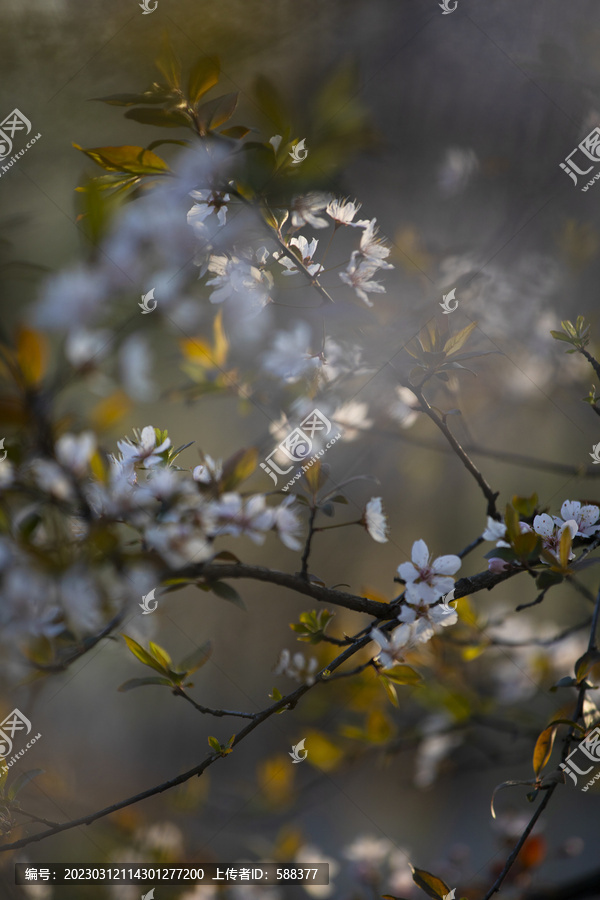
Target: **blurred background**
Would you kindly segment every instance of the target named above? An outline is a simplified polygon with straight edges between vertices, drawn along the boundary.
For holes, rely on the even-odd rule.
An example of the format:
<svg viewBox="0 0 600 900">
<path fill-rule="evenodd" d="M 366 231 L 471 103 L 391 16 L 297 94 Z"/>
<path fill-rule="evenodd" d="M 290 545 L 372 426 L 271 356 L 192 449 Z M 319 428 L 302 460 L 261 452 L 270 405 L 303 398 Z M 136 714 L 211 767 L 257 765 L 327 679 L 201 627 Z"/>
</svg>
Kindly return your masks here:
<svg viewBox="0 0 600 900">
<path fill-rule="evenodd" d="M 311 569 L 321 580 L 386 600 L 398 594 L 392 579 L 419 537 L 438 555 L 458 552 L 483 531 L 486 509 L 473 481 L 427 421 L 412 421 L 394 393 L 411 362 L 400 349 L 438 310 L 443 294 L 456 287 L 455 331 L 477 320 L 476 347 L 495 354 L 473 362 L 474 371 L 432 389 L 431 402 L 462 410 L 452 423 L 459 440 L 488 454 L 472 453 L 501 500 L 538 493 L 540 505 L 557 514 L 565 498 L 600 502 L 597 481 L 575 476 L 599 437 L 592 411 L 581 401 L 593 382 L 592 372 L 549 337 L 563 319 L 585 314 L 597 334 L 600 214 L 593 187 L 584 198 L 558 165 L 600 120 L 600 16 L 593 0 L 497 0 L 492 4 L 460 0 L 454 14 L 444 16 L 435 0 L 218 0 L 160 0 L 155 14 L 144 16 L 134 0 L 78 3 L 65 0 L 1 0 L 2 117 L 18 107 L 43 136 L 0 180 L 4 322 L 25 321 L 47 275 L 73 263 L 84 246 L 74 189 L 95 167 L 71 146 L 96 147 L 186 136 L 177 128 L 166 134 L 123 118 L 120 108 L 89 102 L 91 98 L 144 88 L 157 77 L 153 65 L 165 29 L 186 67 L 201 55 L 221 57 L 221 91 L 241 91 L 236 118 L 266 140 L 276 131 L 256 97 L 256 79 L 263 75 L 276 84 L 288 105 L 296 136 L 323 150 L 321 167 L 305 175 L 320 188 L 359 199 L 392 247 L 386 295 L 376 296 L 376 314 L 356 302 L 325 316 L 327 328 L 338 337 L 354 336 L 364 350 L 365 374 L 355 368 L 346 400 L 362 404 L 326 459 L 335 483 L 366 473 L 379 481 L 354 483 L 349 520 L 371 496 L 381 496 L 390 521 L 390 542 L 375 545 L 359 527 L 321 534 L 315 542 Z M 333 897 L 424 896 L 413 888 L 407 861 L 438 874 L 465 896 L 482 896 L 532 809 L 519 787 L 499 796 L 500 821 L 490 818 L 489 799 L 499 781 L 532 777 L 531 752 L 536 736 L 566 699 L 548 691 L 585 649 L 585 631 L 554 647 L 494 648 L 484 658 L 433 642 L 428 689 L 402 688 L 399 712 L 369 676 L 312 691 L 294 712 L 275 717 L 202 778 L 101 821 L 5 857 L 3 897 L 55 898 L 75 893 L 15 888 L 10 882 L 13 861 L 90 863 L 132 861 L 331 860 Z M 239 723 L 200 717 L 191 707 L 157 687 L 117 694 L 121 682 L 144 673 L 119 641 L 104 641 L 64 674 L 6 692 L 2 708 L 26 707 L 42 739 L 27 753 L 27 766 L 46 770 L 25 799 L 50 820 L 77 817 L 172 777 L 203 759 L 211 733 L 226 741 Z M 294 682 L 272 672 L 282 647 L 329 661 L 335 648 L 296 643 L 288 625 L 313 604 L 279 587 L 238 581 L 246 610 L 191 588 L 165 597 L 154 616 L 133 615 L 125 631 L 143 641 L 155 638 L 176 660 L 210 638 L 214 656 L 195 678 L 194 696 L 201 704 L 253 711 L 267 705 L 274 686 L 286 693 Z M 265 388 L 258 405 L 224 394 L 176 405 L 159 393 L 106 433 L 108 450 L 134 426 L 167 427 L 175 445 L 195 440 L 180 465 L 196 466 L 198 450 L 226 458 L 241 446 L 272 447 L 269 427 L 284 409 L 279 394 Z M 556 793 L 507 897 L 536 885 L 567 881 L 597 866 L 599 794 L 565 788 Z M 483 628 L 507 614 L 501 634 L 508 640 L 549 637 L 589 616 L 589 602 L 567 586 L 556 587 L 541 607 L 515 615 L 514 606 L 535 599 L 534 585 L 517 579 L 470 600 Z M 300 556 L 271 539 L 260 549 L 243 538 L 230 548 L 243 560 L 297 572 Z M 153 375 L 160 386 L 179 384 L 178 356 L 166 346 Z M 336 272 L 348 253 L 334 246 L 323 282 L 337 301 L 345 296 Z M 138 898 L 138 888 L 77 888 L 82 898 Z M 329 631 L 339 636 L 365 626 L 362 617 L 338 609 Z M 557 470 L 506 462 L 505 453 L 562 463 Z M 303 737 L 309 752 L 306 764 L 291 767 L 287 753 Z M 478 549 L 465 560 L 461 575 L 487 568 Z M 156 898 L 214 896 L 164 886 Z M 272 898 L 304 896 L 303 888 L 274 889 Z M 294 324 L 296 311 L 276 310 L 277 324 Z M 311 305 L 309 289 L 295 288 L 292 302 Z M 259 470 L 248 488 L 267 490 Z M 455 728 L 470 716 L 480 727 Z"/>
</svg>

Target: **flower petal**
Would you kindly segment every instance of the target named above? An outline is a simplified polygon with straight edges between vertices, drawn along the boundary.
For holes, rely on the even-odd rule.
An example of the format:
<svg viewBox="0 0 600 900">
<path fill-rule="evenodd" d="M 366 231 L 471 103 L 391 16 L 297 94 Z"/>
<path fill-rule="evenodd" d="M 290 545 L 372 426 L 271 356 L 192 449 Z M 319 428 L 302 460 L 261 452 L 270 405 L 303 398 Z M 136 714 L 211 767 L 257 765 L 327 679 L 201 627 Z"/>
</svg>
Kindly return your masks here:
<svg viewBox="0 0 600 900">
<path fill-rule="evenodd" d="M 429 559 L 429 551 L 426 543 L 422 540 L 418 540 L 413 543 L 411 558 L 414 565 L 422 569 L 428 565 Z"/>
</svg>

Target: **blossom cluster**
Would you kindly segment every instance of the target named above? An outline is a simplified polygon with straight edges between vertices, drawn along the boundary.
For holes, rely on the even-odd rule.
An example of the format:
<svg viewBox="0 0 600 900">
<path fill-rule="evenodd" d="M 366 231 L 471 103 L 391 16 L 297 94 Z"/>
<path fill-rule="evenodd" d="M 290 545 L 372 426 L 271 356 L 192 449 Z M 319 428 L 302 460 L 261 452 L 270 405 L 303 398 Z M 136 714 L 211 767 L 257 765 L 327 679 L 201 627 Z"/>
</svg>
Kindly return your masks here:
<svg viewBox="0 0 600 900">
<path fill-rule="evenodd" d="M 522 521 L 518 523 L 521 533 L 533 532 L 542 539 L 542 548 L 558 561 L 561 538 L 566 529 L 570 532 L 571 538 L 592 538 L 600 531 L 600 508 L 592 504 L 583 504 L 579 501 L 565 500 L 561 507 L 561 516 L 551 516 L 545 513 L 535 516 L 532 525 Z M 487 525 L 481 537 L 488 541 L 496 541 L 497 548 L 507 548 L 511 546 L 506 540 L 506 525 L 488 517 Z M 496 573 L 505 571 L 511 567 L 511 563 L 498 557 L 490 557 L 489 562 L 489 570 Z M 569 555 L 569 559 L 576 558 L 572 550 Z"/>
<path fill-rule="evenodd" d="M 219 536 L 246 537 L 260 545 L 271 531 L 290 549 L 300 549 L 298 535 L 301 525 L 292 496 L 275 505 L 268 505 L 264 493 L 243 496 L 223 483 L 223 463 L 208 456 L 190 472 L 174 464 L 176 454 L 166 433 L 147 425 L 132 437 L 118 442 L 118 453 L 107 456 L 100 451 L 95 433 L 63 434 L 55 443 L 53 456 L 39 456 L 18 466 L 7 459 L 0 462 L 0 492 L 12 518 L 11 529 L 0 538 L 0 578 L 4 599 L 0 620 L 7 640 L 21 634 L 53 637 L 70 630 L 79 636 L 95 632 L 127 604 L 155 585 L 158 574 L 205 561 L 215 556 L 214 542 Z M 124 526 L 138 538 L 124 542 L 121 535 Z"/>
<path fill-rule="evenodd" d="M 405 652 L 417 645 L 429 641 L 438 626 L 445 627 L 456 623 L 458 616 L 453 608 L 438 602 L 453 592 L 454 584 L 453 576 L 461 566 L 461 559 L 455 555 L 446 555 L 432 560 L 428 547 L 423 540 L 416 540 L 413 545 L 410 562 L 404 562 L 398 568 L 399 577 L 405 584 L 404 601 L 398 619 L 401 624 L 393 629 L 389 637 L 377 628 L 372 629 L 371 637 L 380 646 L 380 652 L 376 658 L 379 665 L 384 669 L 393 667 L 403 660 Z"/>
</svg>

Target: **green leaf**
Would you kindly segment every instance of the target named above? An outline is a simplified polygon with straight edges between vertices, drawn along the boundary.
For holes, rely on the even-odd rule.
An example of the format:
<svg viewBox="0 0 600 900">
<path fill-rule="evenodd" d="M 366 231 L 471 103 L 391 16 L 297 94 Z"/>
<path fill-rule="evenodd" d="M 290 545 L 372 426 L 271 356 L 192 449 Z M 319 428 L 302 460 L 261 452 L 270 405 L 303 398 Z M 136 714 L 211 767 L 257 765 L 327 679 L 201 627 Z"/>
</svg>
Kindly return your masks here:
<svg viewBox="0 0 600 900">
<path fill-rule="evenodd" d="M 417 886 L 423 890 L 433 900 L 442 900 L 450 892 L 450 888 L 440 879 L 425 870 L 418 869 L 411 866 L 413 880 Z"/>
<path fill-rule="evenodd" d="M 133 175 L 162 174 L 170 171 L 169 167 L 165 161 L 151 151 L 138 146 L 125 145 L 121 146 L 111 146 L 85 149 L 76 144 L 72 145 L 83 153 L 108 172 L 128 173 Z"/>
<path fill-rule="evenodd" d="M 207 641 L 196 649 L 182 660 L 178 666 L 178 671 L 190 674 L 202 667 L 208 660 L 212 652 L 212 645 L 210 641 Z"/>
<path fill-rule="evenodd" d="M 130 679 L 122 684 L 118 689 L 119 692 L 126 692 L 137 687 L 149 685 L 165 685 L 173 688 L 173 683 L 170 679 L 165 677 L 154 676 L 152 677 Z"/>
<path fill-rule="evenodd" d="M 246 607 L 242 599 L 236 590 L 236 589 L 227 583 L 219 581 L 210 582 L 210 590 L 219 597 L 228 601 L 239 607 L 242 610 L 246 611 Z"/>
<path fill-rule="evenodd" d="M 257 466 L 258 454 L 256 448 L 252 447 L 242 449 L 224 462 L 223 469 L 223 473 L 219 483 L 220 490 L 224 492 L 233 490 L 253 473 Z"/>
<path fill-rule="evenodd" d="M 575 673 L 577 682 L 580 682 L 597 663 L 600 662 L 600 652 L 596 650 L 587 651 L 587 652 L 579 658 L 575 664 Z"/>
<path fill-rule="evenodd" d="M 209 746 L 216 752 L 221 753 L 221 746 L 219 741 L 213 736 L 209 736 L 208 739 Z"/>
<path fill-rule="evenodd" d="M 193 128 L 193 123 L 189 116 L 184 112 L 180 110 L 150 109 L 141 107 L 128 110 L 124 117 L 141 123 L 161 127 L 184 127 Z"/>
<path fill-rule="evenodd" d="M 199 99 L 213 87 L 218 83 L 220 74 L 220 65 L 218 60 L 205 57 L 198 60 L 190 72 L 188 84 L 188 98 L 191 104 L 196 104 Z"/>
<path fill-rule="evenodd" d="M 44 769 L 32 769 L 18 775 L 12 783 L 7 792 L 7 798 L 12 801 L 24 787 L 39 775 L 44 773 Z"/>
<path fill-rule="evenodd" d="M 170 670 L 173 664 L 170 656 L 167 651 L 159 645 L 151 641 L 149 643 L 149 649 L 151 654 L 162 667 L 166 670 Z"/>
<path fill-rule="evenodd" d="M 445 342 L 443 350 L 447 357 L 461 349 L 471 334 L 477 326 L 477 322 L 473 322 L 451 337 Z"/>
<path fill-rule="evenodd" d="M 160 664 L 155 658 L 138 643 L 133 639 L 124 634 L 122 635 L 131 652 L 145 665 L 154 669 L 164 675 L 168 675 L 167 669 Z"/>
<path fill-rule="evenodd" d="M 250 128 L 244 126 L 238 125 L 240 126 L 234 126 L 221 130 L 220 134 L 227 137 L 231 138 L 235 140 L 240 140 L 244 138 L 250 132 Z"/>
<path fill-rule="evenodd" d="M 202 133 L 215 129 L 229 120 L 235 111 L 239 96 L 239 92 L 232 92 L 209 101 L 198 108 L 197 113 L 198 120 Z"/>
<path fill-rule="evenodd" d="M 395 685 L 391 683 L 391 681 L 382 674 L 379 677 L 380 682 L 386 693 L 390 701 L 395 707 L 399 707 L 399 703 L 397 695 L 397 691 Z"/>
<path fill-rule="evenodd" d="M 156 62 L 157 67 L 164 76 L 169 86 L 176 90 L 180 89 L 181 85 L 180 81 L 181 77 L 181 65 L 179 60 L 174 51 L 166 32 L 163 39 L 163 48 L 161 53 Z"/>
<path fill-rule="evenodd" d="M 421 674 L 411 667 L 407 665 L 397 665 L 390 669 L 385 669 L 383 675 L 398 684 L 403 685 L 413 685 L 418 683 L 423 680 Z"/>
<path fill-rule="evenodd" d="M 530 497 L 523 497 L 516 495 L 512 497 L 512 505 L 519 514 L 525 518 L 531 517 L 534 513 L 538 505 L 539 499 L 537 493 L 533 493 Z"/>
</svg>

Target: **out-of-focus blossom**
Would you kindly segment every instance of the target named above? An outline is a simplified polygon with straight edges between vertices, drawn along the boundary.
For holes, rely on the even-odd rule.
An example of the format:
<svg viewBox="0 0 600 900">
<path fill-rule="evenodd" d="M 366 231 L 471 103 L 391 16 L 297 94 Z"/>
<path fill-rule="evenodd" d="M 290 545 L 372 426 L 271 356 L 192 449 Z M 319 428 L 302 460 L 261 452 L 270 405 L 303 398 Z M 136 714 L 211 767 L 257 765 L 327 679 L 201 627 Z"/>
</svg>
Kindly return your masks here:
<svg viewBox="0 0 600 900">
<path fill-rule="evenodd" d="M 430 787 L 435 781 L 440 765 L 456 747 L 462 743 L 461 735 L 454 733 L 443 733 L 442 729 L 449 725 L 449 720 L 444 716 L 437 715 L 431 717 L 423 723 L 422 730 L 425 734 L 416 754 L 416 762 L 415 783 L 417 787 L 424 789 Z"/>
<path fill-rule="evenodd" d="M 297 652 L 291 655 L 289 650 L 282 649 L 277 663 L 273 670 L 275 675 L 283 674 L 301 683 L 314 684 L 314 674 L 318 668 L 318 663 L 316 657 L 311 657 L 308 661 L 301 652 Z"/>
<path fill-rule="evenodd" d="M 311 331 L 307 323 L 303 322 L 296 322 L 291 331 L 280 331 L 276 333 L 271 348 L 264 352 L 262 356 L 262 367 L 265 371 L 290 383 L 295 383 L 315 369 L 320 365 L 318 357 L 310 353 Z"/>
<path fill-rule="evenodd" d="M 268 303 L 272 301 L 270 295 L 273 285 L 273 279 L 269 272 L 253 265 L 251 261 L 235 256 L 211 255 L 208 265 L 208 270 L 215 276 L 206 282 L 207 286 L 215 288 L 210 295 L 210 303 L 232 302 L 238 311 L 245 316 L 256 315 Z"/>
<path fill-rule="evenodd" d="M 211 558 L 214 552 L 212 547 L 212 543 L 206 535 L 201 532 L 196 524 L 185 522 L 167 522 L 158 525 L 154 525 L 146 529 L 144 536 L 149 547 L 156 550 L 169 566 L 177 568 L 204 561 Z"/>
<path fill-rule="evenodd" d="M 354 400 L 350 400 L 337 408 L 331 416 L 334 422 L 343 428 L 342 439 L 346 442 L 354 440 L 360 436 L 361 432 L 368 430 L 374 422 L 367 417 L 368 409 L 368 403 Z"/>
<path fill-rule="evenodd" d="M 476 154 L 472 149 L 449 147 L 446 152 L 442 162 L 438 169 L 437 180 L 441 192 L 447 196 L 453 196 L 461 192 L 465 189 L 472 177 L 479 170 L 479 162 Z"/>
<path fill-rule="evenodd" d="M 218 482 L 222 476 L 223 472 L 222 460 L 214 460 L 210 455 L 206 454 L 203 456 L 204 462 L 193 469 L 192 477 L 196 481 L 203 484 L 213 484 Z"/>
<path fill-rule="evenodd" d="M 89 463 L 96 449 L 96 435 L 90 431 L 85 431 L 78 435 L 70 434 L 62 435 L 57 441 L 55 447 L 56 456 L 59 463 L 79 477 L 86 475 L 89 470 Z"/>
<path fill-rule="evenodd" d="M 293 227 L 299 228 L 306 224 L 316 229 L 324 228 L 328 226 L 328 221 L 323 216 L 319 215 L 328 205 L 331 199 L 331 195 L 326 194 L 319 192 L 312 192 L 304 196 L 298 196 L 293 199 L 291 207 L 291 223 Z"/>
<path fill-rule="evenodd" d="M 229 194 L 216 191 L 206 190 L 195 190 L 189 194 L 196 202 L 187 213 L 187 220 L 196 234 L 202 236 L 206 235 L 207 231 L 205 221 L 212 214 L 216 215 L 220 226 L 224 226 L 226 223 L 227 203 L 231 200 Z"/>
<path fill-rule="evenodd" d="M 230 492 L 222 495 L 210 508 L 215 520 L 215 535 L 230 534 L 237 537 L 243 535 L 248 536 L 255 544 L 262 544 L 265 539 L 265 532 L 271 529 L 274 523 L 274 514 L 272 509 L 267 508 L 264 495 L 254 495 L 244 502 L 239 494 L 234 492 Z"/>
<path fill-rule="evenodd" d="M 285 546 L 292 550 L 300 550 L 301 544 L 297 536 L 302 528 L 302 524 L 297 515 L 297 507 L 290 508 L 295 501 L 294 497 L 290 496 L 285 498 L 281 504 L 273 509 L 274 519 L 274 526 L 280 539 Z"/>
<path fill-rule="evenodd" d="M 423 602 L 430 605 L 454 588 L 454 580 L 451 576 L 457 572 L 461 565 L 460 557 L 453 555 L 448 555 L 440 557 L 432 561 L 427 546 L 423 540 L 414 541 L 412 552 L 412 562 L 402 563 L 398 568 L 399 577 L 406 583 L 406 595 L 409 603 L 418 603 Z"/>
<path fill-rule="evenodd" d="M 31 472 L 38 487 L 43 491 L 60 500 L 66 500 L 73 499 L 74 494 L 72 485 L 63 470 L 53 460 L 38 458 L 31 463 Z"/>
<path fill-rule="evenodd" d="M 12 485 L 15 476 L 14 465 L 9 459 L 0 460 L 0 490 L 7 489 Z"/>
<path fill-rule="evenodd" d="M 416 398 L 413 392 L 408 388 L 396 385 L 395 390 L 398 399 L 391 405 L 388 411 L 390 416 L 394 419 L 397 420 L 402 428 L 409 428 L 415 422 L 418 417 L 418 410 L 415 408 Z"/>
<path fill-rule="evenodd" d="M 310 895 L 317 898 L 325 898 L 330 896 L 336 888 L 333 879 L 337 874 L 339 870 L 339 865 L 336 860 L 323 854 L 317 847 L 307 845 L 300 848 L 297 852 L 295 858 L 296 863 L 302 866 L 308 866 L 311 862 L 314 864 L 329 864 L 329 885 L 318 885 L 304 884 L 302 888 Z"/>
<path fill-rule="evenodd" d="M 430 606 L 423 602 L 415 608 L 405 604 L 398 616 L 399 621 L 411 629 L 412 640 L 416 643 L 426 642 L 434 635 L 436 626 L 444 627 L 455 624 L 458 620 L 458 615 L 455 609 L 436 605 Z"/>
<path fill-rule="evenodd" d="M 64 610 L 70 626 L 76 634 L 82 635 L 94 633 L 101 628 L 103 620 L 101 605 L 101 600 L 95 580 L 90 573 L 77 567 L 73 567 L 62 576 L 59 582 L 58 594 L 60 604 Z"/>
<path fill-rule="evenodd" d="M 153 360 L 149 344 L 145 336 L 135 332 L 125 340 L 121 346 L 119 353 L 119 365 L 123 387 L 129 396 L 140 402 L 148 402 L 156 396 L 156 390 L 152 378 Z"/>
<path fill-rule="evenodd" d="M 358 296 L 368 306 L 372 308 L 373 304 L 369 299 L 367 293 L 385 293 L 385 287 L 380 283 L 373 280 L 373 276 L 379 269 L 380 265 L 365 259 L 360 259 L 360 255 L 358 251 L 353 251 L 346 271 L 339 273 L 340 279 L 353 288 Z"/>
<path fill-rule="evenodd" d="M 363 513 L 363 523 L 369 534 L 376 542 L 383 543 L 388 541 L 387 533 L 388 529 L 387 519 L 383 511 L 381 497 L 372 498 L 368 502 Z"/>
<path fill-rule="evenodd" d="M 390 253 L 390 248 L 383 243 L 382 239 L 378 237 L 378 229 L 376 226 L 376 220 L 374 217 L 371 221 L 367 221 L 360 239 L 360 252 L 364 258 L 377 267 L 383 269 L 394 269 L 392 264 L 385 262 Z"/>
<path fill-rule="evenodd" d="M 112 332 L 107 329 L 90 330 L 85 328 L 70 330 L 65 345 L 65 354 L 68 360 L 74 368 L 79 369 L 89 368 L 103 360 L 111 346 Z"/>
</svg>

